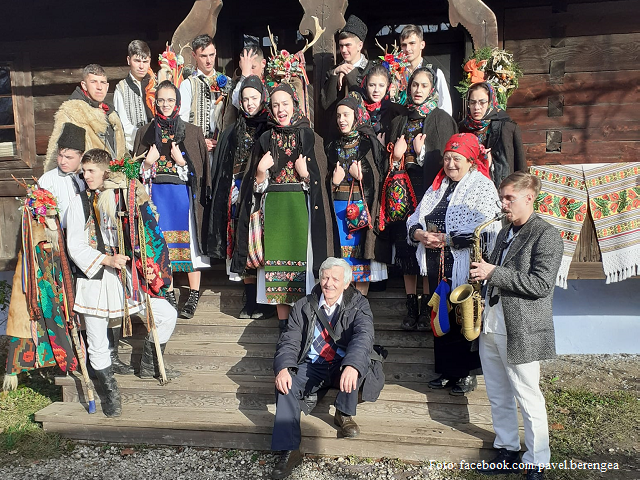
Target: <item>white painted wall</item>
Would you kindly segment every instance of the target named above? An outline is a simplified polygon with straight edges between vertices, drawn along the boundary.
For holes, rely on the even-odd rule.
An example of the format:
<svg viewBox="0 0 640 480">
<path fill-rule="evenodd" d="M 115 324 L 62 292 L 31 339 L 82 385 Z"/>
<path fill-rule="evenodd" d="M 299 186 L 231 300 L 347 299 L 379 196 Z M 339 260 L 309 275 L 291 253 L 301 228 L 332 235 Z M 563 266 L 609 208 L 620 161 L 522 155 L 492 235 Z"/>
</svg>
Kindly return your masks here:
<svg viewBox="0 0 640 480">
<path fill-rule="evenodd" d="M 619 353 L 640 354 L 640 279 L 629 279 L 624 281 L 607 285 L 604 280 L 569 280 L 567 290 L 556 287 L 554 294 L 554 317 L 557 354 L 614 354 Z"/>
</svg>

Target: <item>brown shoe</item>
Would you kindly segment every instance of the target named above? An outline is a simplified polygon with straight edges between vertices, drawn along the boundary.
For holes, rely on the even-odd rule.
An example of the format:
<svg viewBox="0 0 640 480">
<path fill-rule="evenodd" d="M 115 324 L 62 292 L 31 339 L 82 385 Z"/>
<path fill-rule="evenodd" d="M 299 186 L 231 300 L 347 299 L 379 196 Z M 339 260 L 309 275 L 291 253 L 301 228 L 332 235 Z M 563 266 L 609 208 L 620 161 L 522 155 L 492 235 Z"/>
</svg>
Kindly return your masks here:
<svg viewBox="0 0 640 480">
<path fill-rule="evenodd" d="M 299 449 L 294 451 L 282 451 L 278 460 L 271 474 L 271 478 L 278 480 L 283 479 L 291 475 L 293 469 L 303 463 L 303 456 Z"/>
<path fill-rule="evenodd" d="M 360 433 L 359 427 L 352 417 L 344 414 L 337 409 L 334 418 L 334 424 L 339 427 L 344 438 L 353 438 L 357 437 Z"/>
</svg>

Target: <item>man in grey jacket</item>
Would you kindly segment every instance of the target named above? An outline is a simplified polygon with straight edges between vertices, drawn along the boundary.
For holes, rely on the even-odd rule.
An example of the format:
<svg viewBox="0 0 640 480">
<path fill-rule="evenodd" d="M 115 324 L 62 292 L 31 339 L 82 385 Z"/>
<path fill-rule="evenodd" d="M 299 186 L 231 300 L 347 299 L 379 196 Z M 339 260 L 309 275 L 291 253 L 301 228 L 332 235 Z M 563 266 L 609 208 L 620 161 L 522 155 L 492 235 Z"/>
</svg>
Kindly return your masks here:
<svg viewBox="0 0 640 480">
<path fill-rule="evenodd" d="M 478 467 L 478 471 L 488 475 L 511 472 L 518 469 L 520 445 L 516 400 L 523 414 L 526 451 L 521 458 L 527 472 L 527 480 L 541 480 L 544 476 L 544 467 L 550 460 L 548 424 L 544 397 L 539 387 L 540 369 L 539 360 L 555 357 L 555 339 L 552 308 L 554 286 L 563 253 L 563 240 L 556 229 L 534 213 L 534 202 L 540 190 L 540 179 L 524 172 L 515 172 L 504 179 L 500 186 L 500 199 L 503 212 L 509 224 L 500 231 L 489 263 L 483 261 L 473 264 L 470 272 L 472 280 L 487 281 L 483 322 L 483 332 L 480 337 L 480 354 L 487 392 L 491 405 L 493 424 L 496 435 L 494 446 L 498 451 L 493 460 Z"/>
<path fill-rule="evenodd" d="M 360 387 L 364 383 L 362 397 L 364 401 L 374 401 L 384 385 L 384 376 L 371 376 L 371 363 L 374 335 L 373 316 L 367 299 L 351 285 L 352 267 L 343 259 L 328 257 L 320 267 L 320 282 L 310 294 L 296 302 L 291 311 L 286 329 L 281 335 L 277 345 L 274 361 L 276 396 L 276 412 L 272 438 L 272 450 L 281 451 L 281 456 L 272 473 L 274 479 L 286 478 L 303 459 L 299 449 L 301 439 L 300 418 L 301 411 L 310 412 L 317 397 L 332 386 L 339 388 L 335 403 L 336 410 L 334 422 L 344 438 L 355 438 L 361 431 L 354 420 Z"/>
</svg>

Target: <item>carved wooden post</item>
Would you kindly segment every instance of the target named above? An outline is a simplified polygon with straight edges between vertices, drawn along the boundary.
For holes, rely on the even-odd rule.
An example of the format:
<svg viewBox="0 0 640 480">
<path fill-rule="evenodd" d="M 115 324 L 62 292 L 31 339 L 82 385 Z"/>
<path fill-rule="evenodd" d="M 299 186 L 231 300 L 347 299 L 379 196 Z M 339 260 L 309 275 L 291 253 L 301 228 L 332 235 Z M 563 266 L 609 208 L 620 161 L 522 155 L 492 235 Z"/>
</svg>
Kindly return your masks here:
<svg viewBox="0 0 640 480">
<path fill-rule="evenodd" d="M 455 28 L 458 24 L 462 24 L 471 35 L 474 49 L 479 49 L 487 46 L 494 47 L 498 47 L 498 36 L 497 21 L 494 12 L 480 0 L 449 0 L 449 17 L 451 26 Z"/>
<path fill-rule="evenodd" d="M 191 10 L 175 31 L 171 43 L 175 51 L 179 52 L 183 47 L 188 46 L 185 50 L 190 50 L 191 41 L 197 36 L 201 34 L 207 34 L 214 38 L 217 27 L 217 19 L 223 4 L 223 0 L 196 0 Z M 185 61 L 185 65 L 195 65 L 192 55 L 183 54 Z"/>
<path fill-rule="evenodd" d="M 299 0 L 304 10 L 305 14 L 299 26 L 299 31 L 303 34 L 313 31 L 314 22 L 311 16 L 316 16 L 319 20 L 320 26 L 325 30 L 319 41 L 312 47 L 314 71 L 312 83 L 313 91 L 313 114 L 311 120 L 314 125 L 315 131 L 324 136 L 328 119 L 324 117 L 324 112 L 320 104 L 320 92 L 326 74 L 335 64 L 335 33 L 345 26 L 344 14 L 348 4 L 347 0 Z"/>
</svg>

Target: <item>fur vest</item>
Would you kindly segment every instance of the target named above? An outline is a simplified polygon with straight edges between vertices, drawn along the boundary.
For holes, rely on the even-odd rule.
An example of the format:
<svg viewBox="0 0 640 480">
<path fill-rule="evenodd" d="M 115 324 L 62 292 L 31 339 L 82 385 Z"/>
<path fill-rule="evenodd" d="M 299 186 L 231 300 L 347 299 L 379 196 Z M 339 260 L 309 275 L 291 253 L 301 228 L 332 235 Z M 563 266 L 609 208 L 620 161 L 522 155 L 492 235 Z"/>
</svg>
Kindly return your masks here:
<svg viewBox="0 0 640 480">
<path fill-rule="evenodd" d="M 83 100 L 73 99 L 63 102 L 54 117 L 54 127 L 49 140 L 44 166 L 44 172 L 51 170 L 57 166 L 58 140 L 62 132 L 65 123 L 72 123 L 85 129 L 85 151 L 94 148 L 106 149 L 114 158 L 123 158 L 126 152 L 126 142 L 123 128 L 119 116 L 114 110 L 107 116 L 102 109 L 93 107 Z M 112 151 L 106 141 L 106 134 L 109 124 L 114 128 L 116 151 Z"/>
</svg>

